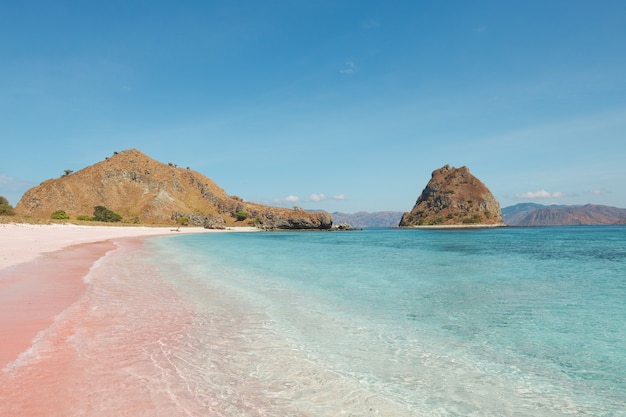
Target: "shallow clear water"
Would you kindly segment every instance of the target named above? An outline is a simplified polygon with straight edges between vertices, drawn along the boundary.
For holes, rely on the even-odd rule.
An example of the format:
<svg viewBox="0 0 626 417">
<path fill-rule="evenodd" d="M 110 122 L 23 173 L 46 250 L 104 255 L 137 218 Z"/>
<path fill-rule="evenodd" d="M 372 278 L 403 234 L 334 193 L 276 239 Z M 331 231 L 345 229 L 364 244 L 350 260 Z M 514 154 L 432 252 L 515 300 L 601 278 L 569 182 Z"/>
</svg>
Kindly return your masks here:
<svg viewBox="0 0 626 417">
<path fill-rule="evenodd" d="M 86 292 L 35 338 L 34 345 L 0 372 L 0 415 L 95 416 L 328 416 L 625 416 L 626 404 L 626 226 L 596 227 L 515 228 L 454 230 L 417 230 L 389 229 L 340 232 L 284 232 L 191 234 L 146 239 L 142 245 L 132 240 L 118 240 L 117 247 L 95 263 L 85 278 Z"/>
<path fill-rule="evenodd" d="M 151 262 L 195 313 L 194 322 L 179 337 L 168 360 L 178 359 L 177 377 L 212 399 L 202 406 L 218 415 L 297 415 L 330 416 L 344 415 L 537 416 L 580 415 L 607 416 L 626 415 L 626 226 L 604 227 L 513 228 L 454 230 L 369 230 L 345 232 L 287 232 L 186 235 L 148 240 L 146 253 Z"/>
</svg>

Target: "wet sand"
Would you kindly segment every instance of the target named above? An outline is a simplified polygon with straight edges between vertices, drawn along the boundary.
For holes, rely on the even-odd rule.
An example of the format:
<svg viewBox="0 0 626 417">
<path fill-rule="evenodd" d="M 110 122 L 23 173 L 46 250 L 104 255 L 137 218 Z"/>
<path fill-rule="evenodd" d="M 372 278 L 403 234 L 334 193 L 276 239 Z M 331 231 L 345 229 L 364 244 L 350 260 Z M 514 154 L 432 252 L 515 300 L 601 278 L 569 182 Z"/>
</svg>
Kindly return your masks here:
<svg viewBox="0 0 626 417">
<path fill-rule="evenodd" d="M 4 225 L 0 226 L 0 415 L 41 416 L 92 415 L 172 415 L 178 411 L 169 404 L 159 404 L 163 396 L 152 394 L 144 382 L 152 378 L 154 351 L 149 355 L 143 352 L 146 346 L 165 341 L 186 327 L 194 314 L 179 301 L 171 289 L 161 283 L 148 265 L 144 265 L 138 252 L 142 247 L 142 241 L 146 236 L 212 232 L 202 228 L 181 228 L 179 232 L 171 228 L 125 227 L 92 227 L 49 225 Z M 158 311 L 155 300 L 168 300 L 168 311 Z M 132 368 L 132 375 L 124 374 L 126 367 Z M 129 395 L 114 395 L 121 390 Z"/>
<path fill-rule="evenodd" d="M 0 271 L 0 369 L 18 358 L 19 354 L 27 350 L 39 332 L 49 327 L 57 316 L 78 299 L 85 289 L 85 284 L 82 279 L 89 271 L 91 265 L 108 251 L 116 247 L 111 241 L 85 244 L 64 250 L 45 254 L 33 261 Z"/>
<path fill-rule="evenodd" d="M 107 252 L 116 248 L 115 239 L 184 233 L 207 233 L 208 229 L 200 228 L 133 227 L 57 225 L 0 224 L 0 370 L 15 359 L 23 352 L 27 350 L 38 333 L 50 326 L 56 317 L 78 299 L 87 287 L 83 280 L 93 264 Z"/>
</svg>

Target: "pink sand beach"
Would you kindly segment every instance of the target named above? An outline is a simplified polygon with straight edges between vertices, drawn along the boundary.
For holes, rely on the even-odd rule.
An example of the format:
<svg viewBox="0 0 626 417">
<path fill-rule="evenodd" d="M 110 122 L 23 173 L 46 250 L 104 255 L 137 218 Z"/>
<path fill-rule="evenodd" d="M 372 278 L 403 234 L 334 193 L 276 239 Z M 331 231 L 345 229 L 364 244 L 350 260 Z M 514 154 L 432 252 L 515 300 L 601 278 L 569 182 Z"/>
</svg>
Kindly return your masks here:
<svg viewBox="0 0 626 417">
<path fill-rule="evenodd" d="M 165 285 L 148 288 L 133 284 L 134 275 L 124 276 L 124 259 L 132 260 L 144 237 L 183 233 L 205 233 L 211 231 L 201 228 L 116 227 L 53 225 L 0 224 L 0 415 L 39 416 L 96 415 L 174 415 L 168 407 L 156 407 L 149 390 L 136 383 L 128 387 L 129 395 L 123 400 L 107 397 L 107 390 L 115 391 L 110 386 L 128 383 L 120 380 L 106 380 L 104 371 L 134 359 L 144 346 L 185 326 L 192 316 Z M 129 314 L 134 314 L 138 305 L 147 317 L 158 317 L 161 312 L 151 310 L 153 297 L 171 297 L 176 314 L 148 330 L 137 324 L 135 329 Z M 123 252 L 119 266 L 114 263 L 98 275 L 98 293 L 90 292 L 92 267 L 108 254 Z M 128 340 L 107 340 L 107 328 L 123 325 L 128 327 Z M 84 405 L 78 411 L 74 406 L 77 396 L 83 390 L 94 398 L 83 399 Z M 131 299 L 134 311 L 125 309 L 123 303 Z M 108 349 L 103 356 L 95 353 L 105 345 Z M 151 273 L 148 265 L 142 275 Z"/>
</svg>

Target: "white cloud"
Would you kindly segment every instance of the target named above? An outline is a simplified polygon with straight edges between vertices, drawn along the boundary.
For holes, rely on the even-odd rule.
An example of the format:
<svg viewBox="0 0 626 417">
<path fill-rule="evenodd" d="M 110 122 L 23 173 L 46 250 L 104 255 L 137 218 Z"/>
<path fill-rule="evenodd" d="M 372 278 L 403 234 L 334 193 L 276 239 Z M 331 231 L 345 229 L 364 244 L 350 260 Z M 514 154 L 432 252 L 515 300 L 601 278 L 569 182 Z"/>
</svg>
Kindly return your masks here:
<svg viewBox="0 0 626 417">
<path fill-rule="evenodd" d="M 557 198 L 564 197 L 566 194 L 560 191 L 556 192 L 549 192 L 543 189 L 538 191 L 533 192 L 519 193 L 514 196 L 519 199 L 531 199 L 552 198 Z"/>
<path fill-rule="evenodd" d="M 274 202 L 276 204 L 292 204 L 302 202 L 313 202 L 315 203 L 325 201 L 328 199 L 324 193 L 313 193 L 305 198 L 301 198 L 295 195 L 288 195 L 287 197 L 280 199 L 275 199 Z M 333 195 L 332 200 L 344 200 L 345 198 L 344 194 L 336 194 L 338 195 Z"/>
<path fill-rule="evenodd" d="M 325 195 L 322 193 L 319 194 L 313 193 L 305 200 L 308 201 L 312 201 L 317 202 L 325 200 Z"/>
<path fill-rule="evenodd" d="M 346 62 L 344 68 L 339 71 L 342 74 L 350 75 L 355 73 L 357 68 L 355 63 L 351 61 L 347 61 L 349 62 Z"/>
</svg>

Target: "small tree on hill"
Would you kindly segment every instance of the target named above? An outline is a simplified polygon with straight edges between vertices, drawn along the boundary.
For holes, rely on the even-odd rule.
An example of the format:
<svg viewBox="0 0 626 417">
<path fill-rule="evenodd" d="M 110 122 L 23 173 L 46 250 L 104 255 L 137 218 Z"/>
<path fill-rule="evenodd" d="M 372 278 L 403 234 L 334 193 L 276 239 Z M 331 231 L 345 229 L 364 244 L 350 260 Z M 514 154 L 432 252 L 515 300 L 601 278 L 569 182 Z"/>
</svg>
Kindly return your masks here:
<svg viewBox="0 0 626 417">
<path fill-rule="evenodd" d="M 1 196 L 0 197 L 0 215 L 14 215 L 13 208 L 5 197 Z"/>
<path fill-rule="evenodd" d="M 62 210 L 57 210 L 51 215 L 51 219 L 60 220 L 65 220 L 70 219 L 70 216 L 66 214 L 66 212 Z"/>
<path fill-rule="evenodd" d="M 94 209 L 94 213 L 93 220 L 97 221 L 108 222 L 117 222 L 121 221 L 121 215 L 114 212 L 107 208 L 103 206 L 96 206 Z"/>
</svg>

